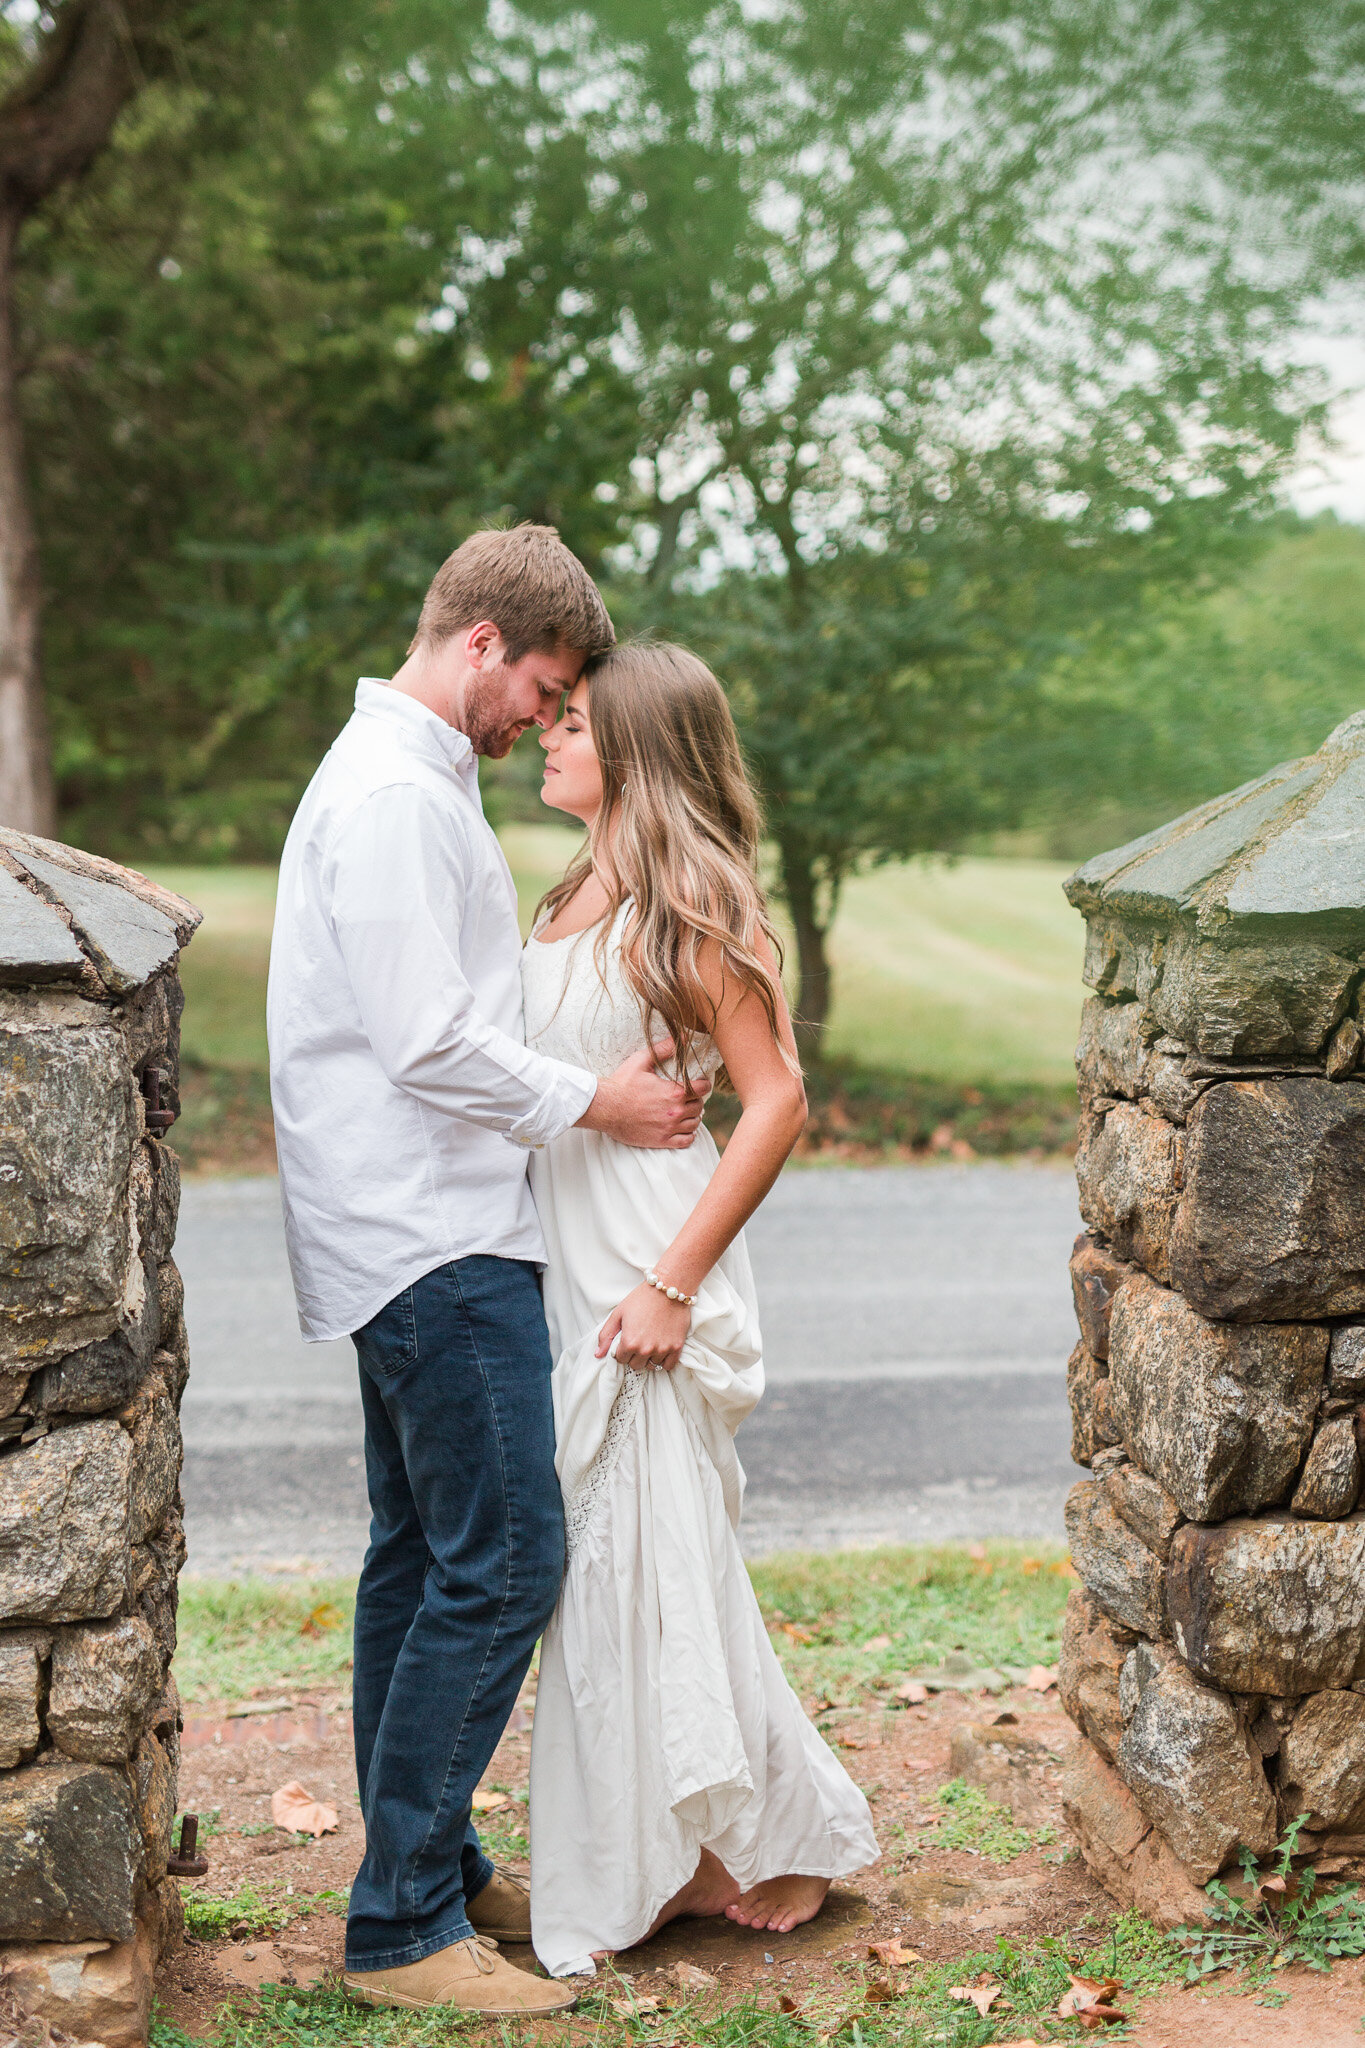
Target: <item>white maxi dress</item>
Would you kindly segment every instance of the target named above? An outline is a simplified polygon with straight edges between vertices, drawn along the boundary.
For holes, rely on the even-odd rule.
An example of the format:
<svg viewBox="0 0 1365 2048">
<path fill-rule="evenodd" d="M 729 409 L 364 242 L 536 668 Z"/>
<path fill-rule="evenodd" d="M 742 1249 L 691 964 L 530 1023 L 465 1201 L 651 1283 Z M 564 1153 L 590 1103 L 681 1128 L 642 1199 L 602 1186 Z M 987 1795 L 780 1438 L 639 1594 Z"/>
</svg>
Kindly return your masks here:
<svg viewBox="0 0 1365 2048">
<path fill-rule="evenodd" d="M 732 1438 L 764 1389 L 761 1344 L 750 1261 L 741 1235 L 702 1283 L 680 1366 L 670 1373 L 635 1371 L 594 1353 L 601 1324 L 660 1257 L 706 1188 L 719 1154 L 705 1129 L 687 1151 L 638 1150 L 576 1127 L 532 1155 L 532 1184 L 549 1252 L 544 1295 L 553 1351 L 557 1462 L 565 1504 L 569 1554 L 565 1585 L 542 1645 L 531 1760 L 532 1924 L 536 1954 L 555 1976 L 592 1972 L 592 1951 L 623 1949 L 643 1937 L 665 1903 L 694 1875 L 703 1845 L 713 1851 L 743 1889 L 789 1872 L 835 1878 L 871 1863 L 878 1854 L 867 1803 L 802 1711 L 770 1644 L 736 1539 L 744 1481 Z M 523 962 L 527 1043 L 605 1075 L 646 1042 L 639 1007 L 619 968 L 619 942 L 626 906 L 600 952 L 597 929 L 550 943 L 531 938 Z M 715 1048 L 701 1042 L 706 1067 L 717 1065 Z"/>
</svg>

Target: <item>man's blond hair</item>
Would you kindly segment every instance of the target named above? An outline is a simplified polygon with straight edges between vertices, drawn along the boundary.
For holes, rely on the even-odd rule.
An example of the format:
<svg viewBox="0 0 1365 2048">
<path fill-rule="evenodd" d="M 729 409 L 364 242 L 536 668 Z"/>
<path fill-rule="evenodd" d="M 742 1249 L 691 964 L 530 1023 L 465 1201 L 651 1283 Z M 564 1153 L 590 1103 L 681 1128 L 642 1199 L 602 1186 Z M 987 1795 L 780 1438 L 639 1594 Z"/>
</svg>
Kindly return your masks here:
<svg viewBox="0 0 1365 2048">
<path fill-rule="evenodd" d="M 564 646 L 590 659 L 607 651 L 615 642 L 614 630 L 594 581 L 553 528 L 526 523 L 507 530 L 482 530 L 472 535 L 446 559 L 429 586 L 409 653 L 437 646 L 485 619 L 498 626 L 509 662 L 516 663 L 531 651 L 550 652 Z"/>
</svg>

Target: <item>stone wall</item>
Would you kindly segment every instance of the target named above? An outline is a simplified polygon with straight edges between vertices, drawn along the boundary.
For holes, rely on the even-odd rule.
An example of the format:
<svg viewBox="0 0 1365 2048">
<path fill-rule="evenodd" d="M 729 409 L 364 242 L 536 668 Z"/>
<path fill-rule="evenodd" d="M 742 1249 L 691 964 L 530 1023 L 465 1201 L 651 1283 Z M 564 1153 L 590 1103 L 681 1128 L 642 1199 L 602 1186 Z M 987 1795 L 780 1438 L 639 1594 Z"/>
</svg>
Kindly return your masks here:
<svg viewBox="0 0 1365 2048">
<path fill-rule="evenodd" d="M 73 849 L 0 829 L 0 1991 L 18 2008 L 110 2045 L 145 2040 L 154 1963 L 178 1937 L 180 1906 L 167 1866 L 175 1808 L 180 1710 L 171 1670 L 182 1540 L 178 1406 L 189 1369 L 181 1282 L 171 1255 L 178 1207 L 178 1161 L 162 1140 L 178 1103 L 179 952 L 200 920 L 192 906 L 139 876 Z"/>
<path fill-rule="evenodd" d="M 1301 1844 L 1321 1872 L 1365 1872 L 1365 1513 L 1358 1512 L 1365 1436 L 1365 1087 L 1362 970 L 1365 959 L 1365 712 L 1335 731 L 1319 751 L 1079 869 L 1066 891 L 1087 918 L 1086 1000 L 1078 1049 L 1082 1125 L 1077 1165 L 1084 1233 L 1071 1260 L 1080 1338 L 1068 1366 L 1075 1459 L 1091 1471 L 1067 1499 L 1066 1524 L 1080 1584 L 1069 1602 L 1061 1677 L 1062 1700 L 1085 1737 L 1068 1782 L 1068 1814 L 1090 1864 L 1115 1894 L 1169 1925 L 1202 1917 L 1202 1885 L 1247 1847 L 1263 1856 L 1293 1816 L 1310 1816 Z"/>
</svg>

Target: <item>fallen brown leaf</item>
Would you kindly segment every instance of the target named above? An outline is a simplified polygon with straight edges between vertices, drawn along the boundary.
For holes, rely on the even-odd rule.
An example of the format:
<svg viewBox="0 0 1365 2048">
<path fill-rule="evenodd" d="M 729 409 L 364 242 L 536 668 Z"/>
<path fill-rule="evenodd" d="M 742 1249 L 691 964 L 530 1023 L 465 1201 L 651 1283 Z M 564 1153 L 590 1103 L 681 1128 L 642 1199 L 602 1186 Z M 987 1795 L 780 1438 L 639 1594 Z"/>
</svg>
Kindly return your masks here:
<svg viewBox="0 0 1365 2048">
<path fill-rule="evenodd" d="M 489 1813 L 498 1811 L 512 1804 L 510 1796 L 504 1793 L 494 1791 L 476 1790 L 472 1797 L 471 1804 L 474 1811 Z"/>
<path fill-rule="evenodd" d="M 638 1999 L 622 1998 L 609 2000 L 610 2008 L 616 2016 L 623 2019 L 628 2019 L 639 2015 L 646 2016 L 659 2013 L 662 2009 L 661 2002 L 657 1997 L 643 1996 Z"/>
<path fill-rule="evenodd" d="M 845 1735 L 839 1737 L 839 1746 L 847 1750 L 856 1751 L 862 1750 L 869 1745 L 861 1738 Z"/>
<path fill-rule="evenodd" d="M 870 1959 L 891 1967 L 902 1966 L 922 1960 L 918 1952 L 905 1947 L 898 1938 L 867 1945 Z"/>
<path fill-rule="evenodd" d="M 341 1625 L 346 1620 L 342 1611 L 334 1602 L 324 1601 L 314 1606 L 301 1625 L 300 1634 L 306 1637 L 317 1637 L 328 1631 Z"/>
<path fill-rule="evenodd" d="M 973 2003 L 981 2018 L 986 2018 L 992 2005 L 1001 1994 L 1001 1987 L 986 1980 L 974 1986 L 949 1987 L 949 1997 L 959 2001 Z"/>
<path fill-rule="evenodd" d="M 864 1653 L 878 1652 L 891 1646 L 892 1638 L 887 1634 L 880 1634 L 870 1639 L 862 1646 Z"/>
<path fill-rule="evenodd" d="M 790 2015 L 799 2014 L 803 2009 L 803 2003 L 786 1993 L 781 1993 L 777 2002 L 777 2009 L 779 2013 Z"/>
<path fill-rule="evenodd" d="M 908 1681 L 897 1688 L 896 1697 L 912 1704 L 926 1703 L 930 1697 L 927 1686 L 918 1681 Z"/>
<path fill-rule="evenodd" d="M 872 2005 L 888 2004 L 895 2001 L 897 1994 L 893 1987 L 884 1979 L 873 1979 L 868 1982 L 865 1992 L 865 2003 Z"/>
<path fill-rule="evenodd" d="M 813 1634 L 811 1630 L 800 1625 L 785 1621 L 781 1626 L 782 1632 L 795 1642 L 804 1645 L 809 1645 L 813 1639 Z"/>
<path fill-rule="evenodd" d="M 1024 1681 L 1024 1688 L 1044 1694 L 1058 1684 L 1058 1667 L 1049 1668 L 1036 1665 L 1031 1667 Z"/>
<path fill-rule="evenodd" d="M 1120 2023 L 1129 2016 L 1111 2002 L 1120 1987 L 1118 1980 L 1090 1980 L 1068 1973 L 1070 1988 L 1063 1996 L 1056 2009 L 1058 2017 L 1073 2018 L 1086 2030 L 1093 2030 L 1108 2024 Z"/>
<path fill-rule="evenodd" d="M 671 1974 L 680 1987 L 686 1990 L 700 1991 L 715 1988 L 718 1980 L 714 1975 L 686 1961 L 678 1961 L 672 1967 Z"/>
<path fill-rule="evenodd" d="M 291 1781 L 273 1793 L 271 1801 L 272 1819 L 276 1827 L 289 1831 L 308 1834 L 317 1838 L 338 1828 L 338 1814 L 336 1808 L 316 1800 L 299 1781 Z"/>
</svg>

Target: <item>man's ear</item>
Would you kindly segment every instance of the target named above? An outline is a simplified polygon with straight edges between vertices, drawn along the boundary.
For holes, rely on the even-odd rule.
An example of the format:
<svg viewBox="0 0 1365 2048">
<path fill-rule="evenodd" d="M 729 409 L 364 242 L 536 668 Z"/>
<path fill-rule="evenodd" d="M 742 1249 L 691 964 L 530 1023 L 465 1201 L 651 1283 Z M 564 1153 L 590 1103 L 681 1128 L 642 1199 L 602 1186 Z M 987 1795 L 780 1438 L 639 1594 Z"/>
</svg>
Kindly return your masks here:
<svg viewBox="0 0 1365 2048">
<path fill-rule="evenodd" d="M 485 620 L 477 623 L 469 629 L 465 641 L 465 656 L 469 666 L 477 671 L 488 665 L 495 665 L 504 651 L 504 643 L 499 629 L 493 622 Z"/>
</svg>

